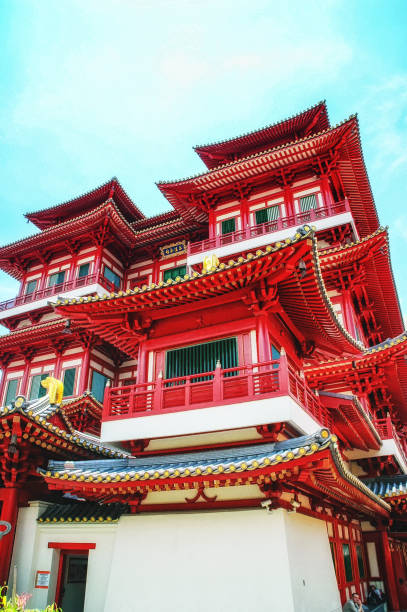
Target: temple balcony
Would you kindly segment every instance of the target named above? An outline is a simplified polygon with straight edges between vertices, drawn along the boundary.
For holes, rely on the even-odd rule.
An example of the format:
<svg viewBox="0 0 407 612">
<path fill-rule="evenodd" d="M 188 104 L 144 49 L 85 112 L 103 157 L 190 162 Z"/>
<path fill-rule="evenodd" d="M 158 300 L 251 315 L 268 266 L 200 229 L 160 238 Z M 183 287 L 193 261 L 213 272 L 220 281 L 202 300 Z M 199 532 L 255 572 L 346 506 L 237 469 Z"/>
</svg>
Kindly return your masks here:
<svg viewBox="0 0 407 612">
<path fill-rule="evenodd" d="M 117 291 L 116 287 L 100 273 L 95 273 L 83 277 L 70 280 L 57 284 L 36 290 L 34 292 L 25 294 L 0 303 L 0 320 L 16 316 L 35 309 L 46 307 L 51 297 L 58 296 L 65 298 L 79 297 L 95 293 L 103 293 Z"/>
<path fill-rule="evenodd" d="M 379 450 L 372 450 L 368 451 L 358 450 L 346 451 L 346 455 L 348 459 L 353 461 L 368 460 L 377 457 L 392 457 L 402 473 L 407 474 L 407 446 L 405 441 L 398 434 L 389 415 L 387 418 L 374 420 L 374 425 L 381 438 L 382 444 Z"/>
<path fill-rule="evenodd" d="M 188 244 L 187 257 L 187 265 L 192 266 L 202 262 L 205 256 L 215 252 L 218 258 L 222 258 L 245 251 L 263 247 L 271 242 L 278 242 L 292 236 L 294 229 L 308 223 L 319 231 L 350 223 L 356 236 L 357 234 L 349 203 L 347 199 L 343 201 L 309 210 L 305 212 L 301 212 L 291 216 L 281 217 L 271 221 L 248 227 L 244 229 L 198 242 Z"/>
<path fill-rule="evenodd" d="M 317 395 L 308 387 L 306 383 L 287 363 L 286 356 L 282 354 L 280 360 L 276 360 L 226 369 L 216 368 L 215 371 L 168 379 L 158 378 L 154 381 L 128 386 L 106 388 L 105 392 L 101 439 L 105 441 L 120 441 L 136 439 L 171 437 L 249 428 L 265 424 L 286 423 L 298 432 L 309 434 L 322 426 L 328 428 L 333 424 L 328 410 L 323 407 Z"/>
</svg>

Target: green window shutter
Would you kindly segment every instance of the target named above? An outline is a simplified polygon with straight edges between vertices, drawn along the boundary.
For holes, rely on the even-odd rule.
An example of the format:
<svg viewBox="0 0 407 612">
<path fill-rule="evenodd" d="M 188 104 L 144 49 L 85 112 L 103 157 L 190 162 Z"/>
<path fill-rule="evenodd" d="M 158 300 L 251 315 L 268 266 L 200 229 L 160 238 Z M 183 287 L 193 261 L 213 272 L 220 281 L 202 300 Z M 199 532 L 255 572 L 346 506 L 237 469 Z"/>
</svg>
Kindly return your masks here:
<svg viewBox="0 0 407 612">
<path fill-rule="evenodd" d="M 165 283 L 167 281 L 170 279 L 175 280 L 178 276 L 182 278 L 186 273 L 186 265 L 182 265 L 184 266 L 180 266 L 173 268 L 168 269 L 164 271 L 163 279 Z"/>
<path fill-rule="evenodd" d="M 30 400 L 34 399 L 38 399 L 46 395 L 47 391 L 41 384 L 41 381 L 48 377 L 50 375 L 47 373 L 43 373 L 45 374 L 36 375 L 32 377 L 31 381 L 31 385 L 29 398 Z"/>
<path fill-rule="evenodd" d="M 93 395 L 99 402 L 103 403 L 104 395 L 104 391 L 107 383 L 109 379 L 102 374 L 94 370 L 92 375 L 91 392 Z"/>
<path fill-rule="evenodd" d="M 212 372 L 216 367 L 217 361 L 220 361 L 222 369 L 232 368 L 238 365 L 237 338 L 228 338 L 225 339 L 168 351 L 166 355 L 166 367 L 165 378 L 171 378 L 180 377 L 207 372 Z"/>
<path fill-rule="evenodd" d="M 255 216 L 257 225 L 277 220 L 280 215 L 280 210 L 278 204 L 267 208 L 265 208 L 255 211 Z"/>
<path fill-rule="evenodd" d="M 360 544 L 356 544 L 356 549 L 357 559 L 358 565 L 359 575 L 361 579 L 365 578 L 365 571 L 363 557 L 362 551 L 362 547 Z"/>
<path fill-rule="evenodd" d="M 14 401 L 15 397 L 16 397 L 18 384 L 18 379 L 13 379 L 8 381 L 5 403 L 6 406 L 10 406 L 12 401 Z"/>
<path fill-rule="evenodd" d="M 78 278 L 82 278 L 88 276 L 89 272 L 90 264 L 89 262 L 82 264 L 79 266 L 78 273 Z"/>
<path fill-rule="evenodd" d="M 65 271 L 64 271 L 53 274 L 49 277 L 48 286 L 53 286 L 58 285 L 63 283 L 65 279 Z"/>
<path fill-rule="evenodd" d="M 351 558 L 350 550 L 350 546 L 347 544 L 342 544 L 343 555 L 344 561 L 345 574 L 346 582 L 352 582 L 353 580 L 353 574 Z"/>
<path fill-rule="evenodd" d="M 221 234 L 223 235 L 235 232 L 236 228 L 236 221 L 235 217 L 230 219 L 224 220 L 221 223 Z"/>
<path fill-rule="evenodd" d="M 300 206 L 300 211 L 302 212 L 306 212 L 317 208 L 317 199 L 315 194 L 310 195 L 299 198 Z"/>
<path fill-rule="evenodd" d="M 74 393 L 74 387 L 76 371 L 76 368 L 71 368 L 66 370 L 65 369 L 63 382 L 64 386 L 64 392 L 63 397 L 72 396 Z"/>
<path fill-rule="evenodd" d="M 105 265 L 103 274 L 106 279 L 112 283 L 115 287 L 116 288 L 120 288 L 121 280 L 119 275 L 118 275 L 112 270 L 109 267 Z"/>
<path fill-rule="evenodd" d="M 26 284 L 25 293 L 26 295 L 34 292 L 37 286 L 37 280 L 31 280 Z"/>
</svg>

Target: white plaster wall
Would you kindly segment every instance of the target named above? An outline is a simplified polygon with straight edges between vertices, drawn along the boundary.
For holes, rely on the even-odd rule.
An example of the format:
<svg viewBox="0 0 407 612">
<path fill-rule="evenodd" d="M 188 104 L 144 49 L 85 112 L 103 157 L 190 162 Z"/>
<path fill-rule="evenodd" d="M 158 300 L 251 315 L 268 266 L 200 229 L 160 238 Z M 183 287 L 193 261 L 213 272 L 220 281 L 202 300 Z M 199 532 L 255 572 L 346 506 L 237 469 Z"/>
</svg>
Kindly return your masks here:
<svg viewBox="0 0 407 612">
<path fill-rule="evenodd" d="M 287 547 L 290 567 L 291 585 L 295 612 L 334 612 L 341 610 L 340 600 L 325 522 L 293 512 L 289 513 L 285 512 Z"/>
<path fill-rule="evenodd" d="M 97 547 L 89 552 L 89 559 L 84 612 L 138 611 L 149 612 L 253 612 L 263 610 L 282 612 L 336 612 L 341 609 L 325 522 L 279 509 L 270 513 L 261 508 L 198 512 L 162 513 L 123 516 L 116 525 L 37 524 L 36 519 L 41 509 L 36 502 L 32 507 L 20 509 L 13 560 L 18 568 L 18 591 L 34 592 L 29 606 L 41 608 L 54 600 L 60 551 L 48 548 L 48 542 L 95 542 Z M 50 589 L 46 590 L 33 589 L 36 570 L 51 571 Z"/>
<path fill-rule="evenodd" d="M 34 594 L 29 603 L 30 608 L 43 608 L 54 601 L 60 551 L 48 548 L 48 542 L 95 543 L 97 548 L 89 551 L 89 557 L 84 612 L 100 612 L 104 610 L 106 591 L 109 580 L 114 542 L 118 525 L 96 524 L 39 524 L 35 521 L 39 513 L 37 508 L 30 507 L 20 509 L 18 519 L 12 566 L 17 565 L 17 592 L 28 592 Z M 50 589 L 34 589 L 36 570 L 51 571 Z"/>
<path fill-rule="evenodd" d="M 146 612 L 226 612 L 251 612 L 265 610 L 284 612 L 337 612 L 341 607 L 330 552 L 325 523 L 281 510 L 268 513 L 263 509 L 209 512 L 155 514 L 122 517 L 118 528 L 112 562 L 112 570 L 104 610 L 142 610 Z"/>
</svg>

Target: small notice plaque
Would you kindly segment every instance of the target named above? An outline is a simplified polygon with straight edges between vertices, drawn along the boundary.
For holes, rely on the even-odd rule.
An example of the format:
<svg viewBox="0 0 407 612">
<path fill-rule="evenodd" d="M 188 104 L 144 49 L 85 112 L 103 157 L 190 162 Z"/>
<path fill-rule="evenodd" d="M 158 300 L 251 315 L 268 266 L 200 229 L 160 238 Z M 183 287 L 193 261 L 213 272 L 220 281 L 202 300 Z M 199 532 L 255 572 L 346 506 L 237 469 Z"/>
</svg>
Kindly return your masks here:
<svg viewBox="0 0 407 612">
<path fill-rule="evenodd" d="M 186 241 L 184 240 L 161 247 L 160 248 L 161 257 L 164 258 L 172 257 L 172 256 L 186 252 Z"/>
<path fill-rule="evenodd" d="M 50 571 L 37 571 L 36 573 L 35 584 L 35 588 L 37 588 L 48 589 L 49 585 L 50 575 Z"/>
</svg>

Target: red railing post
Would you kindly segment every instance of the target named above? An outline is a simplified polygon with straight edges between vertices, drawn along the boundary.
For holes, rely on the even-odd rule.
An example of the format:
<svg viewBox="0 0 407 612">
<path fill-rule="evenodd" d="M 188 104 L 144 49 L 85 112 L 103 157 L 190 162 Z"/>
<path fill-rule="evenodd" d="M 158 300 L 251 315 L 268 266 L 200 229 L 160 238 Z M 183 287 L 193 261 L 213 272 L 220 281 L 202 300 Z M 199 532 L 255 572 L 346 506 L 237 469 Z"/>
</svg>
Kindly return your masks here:
<svg viewBox="0 0 407 612">
<path fill-rule="evenodd" d="M 221 401 L 223 396 L 223 388 L 222 390 L 223 379 L 221 365 L 220 361 L 217 361 L 216 367 L 214 371 L 213 386 L 213 401 Z"/>
<path fill-rule="evenodd" d="M 109 384 L 107 384 L 105 388 L 104 394 L 103 411 L 103 418 L 105 418 L 111 416 L 111 398 L 110 389 L 111 389 Z"/>
<path fill-rule="evenodd" d="M 282 346 L 280 353 L 279 376 L 279 390 L 281 394 L 287 393 L 288 395 L 290 388 L 289 384 L 289 380 L 288 363 L 286 353 L 284 348 Z"/>
<path fill-rule="evenodd" d="M 153 410 L 159 410 L 162 408 L 163 386 L 163 376 L 162 371 L 160 371 L 157 378 L 155 385 L 155 388 L 153 392 Z"/>
<path fill-rule="evenodd" d="M 254 365 L 250 364 L 246 366 L 247 368 L 247 372 L 248 390 L 248 394 L 249 398 L 253 398 L 255 393 L 254 388 L 254 381 L 253 366 Z"/>
</svg>

